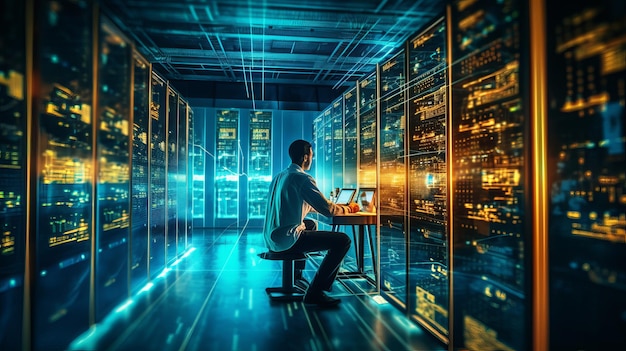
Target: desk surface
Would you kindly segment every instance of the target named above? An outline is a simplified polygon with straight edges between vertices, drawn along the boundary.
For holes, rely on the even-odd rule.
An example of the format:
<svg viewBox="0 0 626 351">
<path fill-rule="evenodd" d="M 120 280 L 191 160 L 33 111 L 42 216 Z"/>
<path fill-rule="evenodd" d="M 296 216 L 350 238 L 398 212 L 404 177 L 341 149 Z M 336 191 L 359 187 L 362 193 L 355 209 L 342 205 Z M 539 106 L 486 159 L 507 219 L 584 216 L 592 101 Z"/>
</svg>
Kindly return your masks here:
<svg viewBox="0 0 626 351">
<path fill-rule="evenodd" d="M 352 213 L 340 215 L 335 216 L 329 219 L 329 224 L 334 225 L 361 225 L 376 224 L 377 217 L 376 213 L 364 212 L 355 212 L 357 213 Z"/>
</svg>

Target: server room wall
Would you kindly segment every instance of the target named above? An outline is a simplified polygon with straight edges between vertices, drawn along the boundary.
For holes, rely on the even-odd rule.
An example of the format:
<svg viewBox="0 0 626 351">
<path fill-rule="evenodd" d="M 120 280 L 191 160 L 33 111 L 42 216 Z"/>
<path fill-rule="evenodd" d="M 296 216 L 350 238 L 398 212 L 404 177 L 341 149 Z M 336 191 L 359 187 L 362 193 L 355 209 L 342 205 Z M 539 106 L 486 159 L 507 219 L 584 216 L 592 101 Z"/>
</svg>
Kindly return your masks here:
<svg viewBox="0 0 626 351">
<path fill-rule="evenodd" d="M 246 223 L 250 226 L 262 226 L 266 192 L 271 176 L 289 165 L 290 161 L 287 151 L 291 141 L 298 139 L 312 140 L 312 122 L 317 112 L 308 111 L 276 110 L 269 109 L 257 110 L 242 108 L 231 108 L 201 107 L 202 101 L 190 100 L 193 105 L 195 124 L 194 128 L 198 144 L 194 146 L 194 167 L 199 167 L 194 172 L 195 178 L 205 180 L 194 182 L 194 227 L 214 227 L 239 226 Z M 269 126 L 269 135 L 263 136 L 269 138 L 269 142 L 261 146 L 257 145 L 259 136 L 254 131 L 258 129 L 251 121 L 262 112 Z M 268 156 L 268 162 L 262 164 L 258 163 L 259 152 Z M 265 177 L 261 183 L 256 183 L 255 172 L 262 172 Z M 227 165 L 223 160 L 233 155 L 235 156 Z M 253 182 L 258 185 L 252 188 L 248 185 Z M 224 106 L 237 105 L 231 102 Z M 226 133 L 235 133 L 231 137 Z"/>
</svg>

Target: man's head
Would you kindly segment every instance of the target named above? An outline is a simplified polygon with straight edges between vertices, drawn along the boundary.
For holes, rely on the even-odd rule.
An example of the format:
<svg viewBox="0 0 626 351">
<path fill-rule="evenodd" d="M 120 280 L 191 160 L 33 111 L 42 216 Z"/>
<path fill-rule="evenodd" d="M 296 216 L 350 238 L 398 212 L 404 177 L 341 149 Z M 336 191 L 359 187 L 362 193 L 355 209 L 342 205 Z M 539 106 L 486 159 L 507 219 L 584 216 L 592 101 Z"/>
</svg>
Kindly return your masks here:
<svg viewBox="0 0 626 351">
<path fill-rule="evenodd" d="M 289 148 L 289 155 L 293 163 L 300 165 L 304 170 L 310 170 L 312 162 L 313 155 L 312 146 L 308 141 L 302 140 L 297 140 L 292 142 Z"/>
</svg>

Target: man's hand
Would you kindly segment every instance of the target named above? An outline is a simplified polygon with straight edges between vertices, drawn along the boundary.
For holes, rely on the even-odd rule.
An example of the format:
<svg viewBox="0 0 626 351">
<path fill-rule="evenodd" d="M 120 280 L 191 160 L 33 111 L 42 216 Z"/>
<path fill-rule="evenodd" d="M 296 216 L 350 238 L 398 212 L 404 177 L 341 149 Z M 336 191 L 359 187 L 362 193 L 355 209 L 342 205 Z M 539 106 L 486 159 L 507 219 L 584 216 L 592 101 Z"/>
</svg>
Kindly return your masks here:
<svg viewBox="0 0 626 351">
<path fill-rule="evenodd" d="M 355 213 L 360 211 L 360 207 L 357 203 L 353 202 L 350 202 L 348 206 L 350 210 L 350 213 Z"/>
</svg>

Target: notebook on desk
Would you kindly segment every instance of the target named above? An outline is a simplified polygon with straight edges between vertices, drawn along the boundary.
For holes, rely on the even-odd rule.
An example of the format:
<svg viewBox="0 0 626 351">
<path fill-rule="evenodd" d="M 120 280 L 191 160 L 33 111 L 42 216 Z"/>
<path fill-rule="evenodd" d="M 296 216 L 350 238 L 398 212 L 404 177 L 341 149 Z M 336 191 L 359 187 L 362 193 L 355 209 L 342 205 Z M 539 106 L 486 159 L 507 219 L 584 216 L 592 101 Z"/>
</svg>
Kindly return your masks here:
<svg viewBox="0 0 626 351">
<path fill-rule="evenodd" d="M 356 193 L 356 189 L 344 188 L 342 188 L 339 192 L 335 198 L 335 204 L 342 205 L 348 205 L 353 199 Z"/>
<path fill-rule="evenodd" d="M 375 198 L 376 192 L 376 188 L 361 188 L 357 197 L 355 201 L 360 207 L 360 212 L 372 213 L 376 213 Z"/>
</svg>

